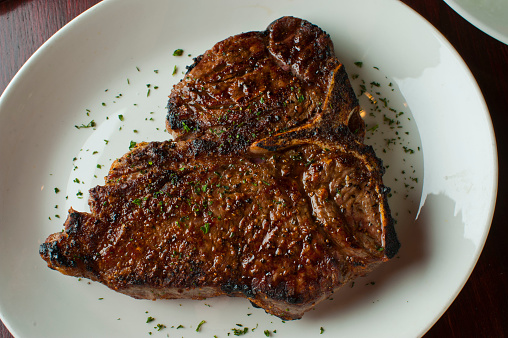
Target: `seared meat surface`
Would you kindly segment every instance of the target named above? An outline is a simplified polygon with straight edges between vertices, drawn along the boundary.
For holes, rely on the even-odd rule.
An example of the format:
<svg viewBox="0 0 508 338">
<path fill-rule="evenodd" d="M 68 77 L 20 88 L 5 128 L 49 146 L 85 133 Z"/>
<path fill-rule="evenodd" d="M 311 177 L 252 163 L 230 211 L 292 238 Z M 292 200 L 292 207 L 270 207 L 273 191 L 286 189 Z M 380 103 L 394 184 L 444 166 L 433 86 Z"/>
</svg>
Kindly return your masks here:
<svg viewBox="0 0 508 338">
<path fill-rule="evenodd" d="M 219 147 L 204 146 L 198 142 L 156 142 L 142 144 L 113 164 L 104 186 L 98 186 L 90 191 L 90 214 L 71 210 L 63 232 L 51 236 L 41 247 L 41 254 L 51 267 L 65 274 L 90 278 L 136 298 L 205 298 L 225 294 L 245 297 L 268 312 L 285 319 L 298 319 L 317 302 L 328 297 L 334 290 L 394 255 L 398 247 L 381 177 L 383 170 L 371 148 L 362 144 L 344 128 L 314 128 L 285 141 L 283 145 L 273 144 L 271 150 L 257 155 L 234 156 L 215 153 Z"/>
<path fill-rule="evenodd" d="M 200 299 L 222 295 L 246 297 L 254 304 L 283 319 L 296 319 L 350 280 L 367 273 L 396 254 L 399 247 L 387 201 L 388 190 L 382 183 L 383 166 L 370 147 L 363 144 L 364 125 L 358 112 L 358 104 L 343 67 L 334 56 L 330 38 L 316 26 L 300 19 L 284 17 L 272 23 L 266 31 L 245 33 L 222 41 L 198 58 L 184 80 L 175 86 L 170 96 L 167 127 L 178 140 L 138 144 L 133 150 L 114 162 L 103 185 L 90 189 L 90 212 L 69 210 L 64 231 L 50 235 L 40 247 L 40 254 L 50 267 L 64 274 L 99 281 L 112 289 L 137 298 L 152 299 L 191 298 Z"/>
<path fill-rule="evenodd" d="M 243 151 L 253 142 L 272 134 L 323 119 L 334 125 L 344 124 L 362 140 L 365 130 L 364 123 L 360 116 L 358 103 L 344 67 L 335 56 L 332 42 L 328 34 L 305 20 L 285 16 L 271 24 L 266 31 L 246 33 L 234 36 L 220 42 L 197 58 L 182 81 L 174 87 L 168 102 L 167 129 L 176 139 L 201 138 L 221 142 L 221 151 L 225 153 Z"/>
</svg>

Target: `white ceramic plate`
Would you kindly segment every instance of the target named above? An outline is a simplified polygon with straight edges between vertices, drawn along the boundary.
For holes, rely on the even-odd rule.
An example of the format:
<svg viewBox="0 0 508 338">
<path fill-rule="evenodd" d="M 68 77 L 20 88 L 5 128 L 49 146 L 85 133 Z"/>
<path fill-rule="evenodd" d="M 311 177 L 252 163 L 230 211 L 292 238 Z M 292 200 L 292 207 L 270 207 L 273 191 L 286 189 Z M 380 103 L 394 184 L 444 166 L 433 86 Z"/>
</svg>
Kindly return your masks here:
<svg viewBox="0 0 508 338">
<path fill-rule="evenodd" d="M 500 41 L 508 45 L 508 1 L 504 0 L 444 0 L 449 6 L 465 19 L 482 31 Z"/>
<path fill-rule="evenodd" d="M 372 0 L 350 1 L 260 0 L 242 3 L 234 0 L 152 1 L 120 0 L 102 2 L 66 26 L 37 51 L 11 82 L 0 101 L 0 254 L 0 311 L 4 322 L 16 337 L 141 337 L 145 336 L 226 337 L 239 324 L 249 328 L 248 335 L 262 337 L 267 329 L 275 337 L 305 337 L 320 336 L 339 337 L 407 337 L 423 335 L 449 306 L 469 276 L 482 249 L 491 222 L 497 187 L 497 158 L 493 132 L 487 108 L 473 77 L 452 47 L 433 27 L 400 2 Z M 99 284 L 64 276 L 47 268 L 37 249 L 50 233 L 60 231 L 69 206 L 85 211 L 88 188 L 101 183 L 112 161 L 127 152 L 131 141 L 163 140 L 169 135 L 163 131 L 167 96 L 190 60 L 227 36 L 250 30 L 262 30 L 273 20 L 285 15 L 300 16 L 322 27 L 332 36 L 338 57 L 344 62 L 359 95 L 369 130 L 366 141 L 374 146 L 387 167 L 385 183 L 394 189 L 390 201 L 402 247 L 398 256 L 367 277 L 360 278 L 298 321 L 284 322 L 253 307 L 245 300 L 225 297 L 203 301 L 138 301 L 112 291 Z M 75 128 L 95 120 L 96 128 Z M 186 50 L 181 57 L 171 55 L 178 47 Z M 199 334 L 195 328 L 204 319 Z M 149 315 L 156 320 L 146 324 Z"/>
</svg>

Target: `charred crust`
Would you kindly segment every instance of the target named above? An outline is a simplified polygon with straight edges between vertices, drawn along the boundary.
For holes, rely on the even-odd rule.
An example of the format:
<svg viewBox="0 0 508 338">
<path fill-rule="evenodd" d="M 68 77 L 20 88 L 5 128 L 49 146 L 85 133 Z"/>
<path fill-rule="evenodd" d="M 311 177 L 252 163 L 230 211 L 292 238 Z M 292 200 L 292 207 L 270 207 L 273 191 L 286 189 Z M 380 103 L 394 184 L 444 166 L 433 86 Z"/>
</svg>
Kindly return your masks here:
<svg viewBox="0 0 508 338">
<path fill-rule="evenodd" d="M 351 263 L 353 266 L 358 267 L 365 267 L 365 263 L 361 261 L 352 260 Z"/>
<path fill-rule="evenodd" d="M 168 121 L 168 125 L 172 127 L 175 122 L 172 121 L 177 117 L 178 108 L 177 105 L 173 102 L 174 100 L 173 98 L 169 98 L 166 108 L 168 111 L 166 119 Z"/>
<path fill-rule="evenodd" d="M 288 282 L 280 282 L 277 286 L 270 288 L 266 293 L 271 299 L 282 301 L 286 303 L 295 305 L 296 304 L 301 304 L 305 302 L 304 297 L 300 295 L 295 294 L 294 290 L 288 285 Z"/>
<path fill-rule="evenodd" d="M 200 154 L 208 154 L 216 152 L 217 148 L 217 143 L 213 141 L 199 138 L 191 140 L 191 147 L 189 147 L 190 155 L 195 156 L 199 155 Z"/>
<path fill-rule="evenodd" d="M 155 176 L 152 182 L 151 189 L 152 191 L 161 189 L 164 185 L 168 183 L 173 186 L 179 186 L 181 182 L 181 178 L 183 174 L 170 170 L 164 170 L 159 173 L 159 174 Z"/>
<path fill-rule="evenodd" d="M 390 259 L 394 257 L 397 253 L 401 246 L 396 234 L 393 220 L 391 220 L 391 221 L 385 228 L 385 253 L 386 257 Z"/>
<path fill-rule="evenodd" d="M 178 111 L 172 103 L 172 99 L 169 99 L 168 108 L 168 112 L 166 117 L 168 129 L 182 131 L 182 129 L 184 133 L 196 132 L 200 130 L 199 126 L 197 122 L 189 119 L 180 119 L 180 115 Z"/>
<path fill-rule="evenodd" d="M 48 261 L 54 266 L 63 267 L 68 267 L 72 268 L 76 266 L 75 260 L 68 259 L 59 247 L 56 240 L 55 241 L 47 242 L 41 244 L 39 248 L 39 254 Z"/>
<path fill-rule="evenodd" d="M 222 291 L 229 295 L 233 295 L 240 292 L 246 296 L 247 298 L 251 298 L 255 297 L 256 293 L 250 286 L 243 284 L 239 284 L 234 281 L 227 281 L 227 282 L 223 284 L 220 286 L 221 290 Z"/>
<path fill-rule="evenodd" d="M 240 154 L 244 152 L 246 147 L 250 145 L 250 141 L 242 135 L 237 135 L 238 137 L 235 136 L 236 140 L 232 142 L 228 139 L 217 147 L 219 148 L 217 149 L 219 153 L 224 155 L 231 154 Z"/>
<path fill-rule="evenodd" d="M 197 66 L 202 59 L 203 57 L 203 55 L 196 56 L 198 57 L 193 58 L 193 64 L 186 66 L 187 71 L 186 72 L 187 75 L 191 70 Z"/>
<path fill-rule="evenodd" d="M 153 156 L 154 157 L 158 159 L 161 163 L 166 161 L 169 157 L 169 155 L 166 149 L 165 149 L 159 144 L 155 143 L 151 143 L 149 147 L 149 151 Z"/>
<path fill-rule="evenodd" d="M 166 118 L 168 128 L 171 130 L 183 130 L 183 133 L 196 132 L 200 130 L 198 122 L 190 119 L 180 119 L 180 112 L 178 106 L 174 101 L 174 98 L 170 98 L 168 101 L 167 108 L 168 110 Z"/>
<path fill-rule="evenodd" d="M 79 230 L 81 223 L 82 215 L 78 212 L 74 212 L 74 211 L 70 213 L 66 221 L 65 228 L 65 232 L 69 235 L 75 235 Z"/>
</svg>

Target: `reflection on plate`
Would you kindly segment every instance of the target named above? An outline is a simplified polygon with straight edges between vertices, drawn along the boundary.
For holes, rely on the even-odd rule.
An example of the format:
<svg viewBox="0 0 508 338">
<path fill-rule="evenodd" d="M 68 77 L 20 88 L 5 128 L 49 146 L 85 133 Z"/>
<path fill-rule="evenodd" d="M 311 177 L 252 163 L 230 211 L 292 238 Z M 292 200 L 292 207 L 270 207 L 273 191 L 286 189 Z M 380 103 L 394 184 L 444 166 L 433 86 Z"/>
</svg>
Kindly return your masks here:
<svg viewBox="0 0 508 338">
<path fill-rule="evenodd" d="M 465 19 L 482 31 L 500 41 L 508 45 L 508 2 L 504 0 L 445 0 L 446 3 L 455 11 Z"/>
<path fill-rule="evenodd" d="M 491 121 L 480 91 L 460 57 L 433 27 L 400 2 L 371 0 L 349 1 L 260 0 L 246 4 L 231 0 L 181 2 L 120 0 L 103 2 L 76 19 L 47 42 L 18 73 L 0 100 L 0 207 L 0 314 L 8 327 L 16 337 L 100 337 L 181 336 L 190 337 L 235 335 L 233 329 L 248 327 L 249 335 L 264 336 L 265 329 L 277 337 L 310 337 L 322 334 L 346 336 L 404 337 L 422 335 L 449 306 L 469 276 L 482 249 L 492 217 L 497 184 L 497 158 Z M 355 281 L 297 321 L 285 322 L 251 306 L 246 300 L 223 297 L 204 301 L 157 301 L 135 300 L 112 291 L 99 284 L 67 277 L 48 269 L 38 254 L 38 246 L 49 234 L 60 230 L 69 207 L 87 211 L 87 189 L 101 182 L 113 160 L 127 152 L 131 141 L 165 140 L 164 123 L 167 95 L 193 58 L 227 36 L 250 30 L 262 30 L 272 21 L 284 15 L 300 16 L 322 27 L 332 36 L 338 57 L 345 64 L 361 102 L 368 130 L 366 142 L 373 145 L 387 168 L 385 183 L 393 188 L 390 201 L 402 247 L 397 257 L 370 275 Z M 183 48 L 184 56 L 172 56 L 174 50 Z M 199 334 L 195 328 L 204 319 Z"/>
</svg>

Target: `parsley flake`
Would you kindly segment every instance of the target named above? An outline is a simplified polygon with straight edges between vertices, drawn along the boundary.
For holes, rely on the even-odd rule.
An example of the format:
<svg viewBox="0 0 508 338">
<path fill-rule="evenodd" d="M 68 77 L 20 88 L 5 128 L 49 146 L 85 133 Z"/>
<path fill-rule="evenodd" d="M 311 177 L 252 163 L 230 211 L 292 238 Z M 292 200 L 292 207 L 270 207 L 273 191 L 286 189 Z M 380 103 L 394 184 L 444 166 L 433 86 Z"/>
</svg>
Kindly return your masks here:
<svg viewBox="0 0 508 338">
<path fill-rule="evenodd" d="M 196 329 L 196 332 L 199 332 L 201 328 L 202 325 L 206 323 L 205 319 L 204 321 L 203 319 L 198 325 Z"/>
<path fill-rule="evenodd" d="M 203 227 L 202 225 L 200 228 L 203 232 L 205 234 L 209 233 L 210 225 L 209 223 L 205 223 Z"/>
<path fill-rule="evenodd" d="M 79 125 L 81 126 L 75 125 L 76 130 L 77 129 L 88 128 L 92 128 L 96 126 L 96 124 L 94 120 L 91 120 L 87 125 L 83 124 Z"/>
</svg>

